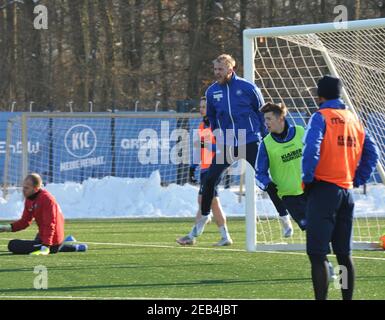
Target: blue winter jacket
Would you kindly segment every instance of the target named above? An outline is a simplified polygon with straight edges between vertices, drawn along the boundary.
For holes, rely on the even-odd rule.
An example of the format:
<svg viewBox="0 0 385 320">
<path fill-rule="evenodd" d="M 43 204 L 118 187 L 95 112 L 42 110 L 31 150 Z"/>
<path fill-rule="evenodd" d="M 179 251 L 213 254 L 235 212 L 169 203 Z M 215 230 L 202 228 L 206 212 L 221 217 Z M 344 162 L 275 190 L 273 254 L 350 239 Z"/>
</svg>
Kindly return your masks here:
<svg viewBox="0 0 385 320">
<path fill-rule="evenodd" d="M 319 112 L 315 112 L 310 118 L 304 137 L 304 146 L 302 162 L 302 179 L 304 183 L 311 183 L 314 178 L 314 174 L 318 163 L 320 159 L 320 151 L 326 128 L 326 124 L 323 115 Z M 367 130 L 365 130 L 365 137 L 361 159 L 355 173 L 353 184 L 356 187 L 360 186 L 367 182 L 375 168 L 379 157 L 379 151 L 374 141 Z M 320 105 L 320 109 L 330 108 L 337 109 L 347 109 L 342 99 L 336 99 L 334 100 L 328 100 Z"/>
<path fill-rule="evenodd" d="M 268 154 L 266 148 L 264 141 L 259 146 L 256 164 L 256 183 L 260 189 L 265 190 L 270 182 L 271 182 L 271 178 L 269 174 L 269 167 L 270 167 Z M 287 135 L 284 139 L 280 139 L 279 136 L 273 133 L 271 134 L 274 140 L 283 143 L 291 140 L 294 138 L 296 131 L 295 127 L 286 120 L 287 131 Z"/>
<path fill-rule="evenodd" d="M 235 146 L 256 141 L 261 141 L 263 137 L 267 134 L 263 115 L 258 109 L 264 104 L 264 100 L 260 90 L 255 84 L 237 76 L 234 72 L 230 81 L 223 85 L 216 82 L 209 87 L 206 92 L 207 108 L 207 115 L 209 119 L 212 130 L 220 129 L 223 133 L 222 137 L 217 136 L 217 144 L 221 141 L 225 144 Z M 241 141 L 238 136 L 238 129 L 246 129 L 246 137 Z M 226 139 L 226 129 L 230 129 L 230 136 L 233 135 L 229 142 Z"/>
</svg>

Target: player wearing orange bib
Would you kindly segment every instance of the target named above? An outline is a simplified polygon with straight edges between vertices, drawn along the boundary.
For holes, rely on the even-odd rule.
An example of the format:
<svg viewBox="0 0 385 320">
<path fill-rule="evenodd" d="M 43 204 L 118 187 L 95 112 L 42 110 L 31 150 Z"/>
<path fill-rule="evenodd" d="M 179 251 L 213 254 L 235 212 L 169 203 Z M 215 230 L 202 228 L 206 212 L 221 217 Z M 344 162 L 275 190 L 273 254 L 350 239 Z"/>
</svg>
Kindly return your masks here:
<svg viewBox="0 0 385 320">
<path fill-rule="evenodd" d="M 199 126 L 197 134 L 194 140 L 194 154 L 199 153 L 199 156 L 194 155 L 194 159 L 199 158 L 200 160 L 200 186 L 198 198 L 199 209 L 196 214 L 195 224 L 189 234 L 176 240 L 178 244 L 185 245 L 192 245 L 196 243 L 196 238 L 202 234 L 205 226 L 211 219 L 211 214 L 204 219 L 200 211 L 202 195 L 202 187 L 204 182 L 213 158 L 215 155 L 215 138 L 210 127 L 210 124 L 206 116 L 206 98 L 203 96 L 200 101 L 200 112 L 203 118 L 203 119 Z M 214 245 L 221 246 L 231 245 L 233 242 L 229 234 L 226 222 L 226 218 L 219 201 L 217 190 L 215 188 L 215 195 L 211 203 L 211 207 L 215 220 L 221 235 L 221 240 Z M 193 164 L 190 168 L 190 181 L 195 182 L 195 170 L 198 164 Z"/>
<path fill-rule="evenodd" d="M 372 139 L 355 114 L 349 110 L 341 99 L 342 85 L 340 79 L 325 75 L 318 83 L 318 92 L 320 108 L 310 119 L 304 139 L 304 146 L 302 162 L 302 178 L 307 196 L 307 207 L 306 211 L 307 251 L 311 264 L 313 286 L 316 299 L 326 299 L 328 290 L 328 273 L 327 256 L 330 252 L 330 242 L 339 265 L 346 267 L 346 281 L 341 287 L 343 299 L 352 299 L 354 286 L 354 268 L 351 256 L 351 246 L 353 231 L 354 202 L 351 189 L 366 183 L 374 169 L 378 160 L 378 151 Z"/>
</svg>

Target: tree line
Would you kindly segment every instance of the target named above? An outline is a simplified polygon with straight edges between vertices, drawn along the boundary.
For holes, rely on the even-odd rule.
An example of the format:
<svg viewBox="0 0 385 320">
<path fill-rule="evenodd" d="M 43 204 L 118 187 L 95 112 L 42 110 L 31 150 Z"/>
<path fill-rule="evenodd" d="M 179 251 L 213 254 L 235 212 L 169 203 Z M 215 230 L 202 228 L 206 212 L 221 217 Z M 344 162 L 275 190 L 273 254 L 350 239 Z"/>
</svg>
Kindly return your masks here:
<svg viewBox="0 0 385 320">
<path fill-rule="evenodd" d="M 0 110 L 9 111 L 13 103 L 15 111 L 27 111 L 31 105 L 34 111 L 88 111 L 92 105 L 93 111 L 120 110 L 176 110 L 178 103 L 198 99 L 213 80 L 212 61 L 217 55 L 224 52 L 232 54 L 239 64 L 238 73 L 242 76 L 242 30 L 249 28 L 328 22 L 335 20 L 334 6 L 341 5 L 347 6 L 349 20 L 385 17 L 385 0 L 253 0 L 100 0 L 0 0 Z M 38 3 L 48 8 L 48 30 L 35 29 L 33 22 L 36 17 L 33 10 Z"/>
</svg>

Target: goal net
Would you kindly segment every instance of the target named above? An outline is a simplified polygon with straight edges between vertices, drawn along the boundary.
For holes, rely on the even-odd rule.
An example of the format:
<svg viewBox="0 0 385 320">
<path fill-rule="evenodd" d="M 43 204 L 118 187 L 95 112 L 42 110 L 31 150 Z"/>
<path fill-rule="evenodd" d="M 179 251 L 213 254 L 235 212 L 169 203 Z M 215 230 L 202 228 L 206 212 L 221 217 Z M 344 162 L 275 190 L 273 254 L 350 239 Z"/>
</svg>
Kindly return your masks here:
<svg viewBox="0 0 385 320">
<path fill-rule="evenodd" d="M 377 143 L 381 153 L 380 162 L 368 188 L 369 194 L 371 188 L 385 179 L 383 168 L 385 163 L 385 19 L 370 20 L 336 23 L 256 29 L 248 29 L 244 31 L 244 70 L 245 78 L 256 83 L 260 87 L 265 98 L 276 103 L 283 102 L 288 106 L 290 121 L 306 127 L 309 117 L 317 110 L 316 91 L 317 82 L 324 74 L 332 74 L 342 79 L 344 84 L 343 100 L 360 118 Z M 362 243 L 362 247 L 371 247 L 370 242 L 378 243 L 378 238 L 385 229 L 383 212 L 362 210 L 356 213 L 354 239 L 358 243 Z M 258 219 L 256 233 L 258 248 L 265 248 L 260 244 L 271 244 L 285 242 L 296 244 L 304 244 L 304 235 L 299 235 L 287 242 L 279 236 L 278 219 L 268 218 Z M 255 250 L 255 235 L 254 224 L 250 218 L 252 226 L 248 226 L 248 250 Z M 257 217 L 263 217 L 265 209 L 257 208 Z M 260 202 L 263 194 L 258 193 L 256 203 Z M 255 194 L 246 191 L 249 198 Z M 283 250 L 292 246 L 281 245 Z M 250 211 L 246 214 L 254 215 Z"/>
</svg>

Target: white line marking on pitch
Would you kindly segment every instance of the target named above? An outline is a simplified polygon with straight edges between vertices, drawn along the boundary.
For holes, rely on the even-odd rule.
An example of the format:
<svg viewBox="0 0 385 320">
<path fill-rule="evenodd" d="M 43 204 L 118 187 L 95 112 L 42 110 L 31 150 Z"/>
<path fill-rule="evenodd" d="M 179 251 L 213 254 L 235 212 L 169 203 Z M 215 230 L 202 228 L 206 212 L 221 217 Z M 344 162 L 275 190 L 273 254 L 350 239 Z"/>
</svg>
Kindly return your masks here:
<svg viewBox="0 0 385 320">
<path fill-rule="evenodd" d="M 242 249 L 232 249 L 228 248 L 224 249 L 216 248 L 201 247 L 179 246 L 155 245 L 157 244 L 139 244 L 117 243 L 113 243 L 91 242 L 86 242 L 87 244 L 102 245 L 124 246 L 141 247 L 163 248 L 184 249 L 198 250 L 227 251 L 238 252 L 249 253 Z M 298 255 L 307 255 L 303 252 L 299 252 L 269 251 L 258 251 L 255 253 L 268 253 L 275 254 Z M 353 258 L 360 259 L 376 260 L 385 261 L 385 258 L 373 257 L 353 256 Z"/>
<path fill-rule="evenodd" d="M 155 244 L 127 243 L 117 243 L 97 242 L 93 242 L 81 241 L 88 244 L 99 245 L 123 246 L 136 247 L 162 248 L 170 249 L 195 250 L 203 250 L 218 251 L 227 252 L 225 251 L 235 252 L 250 253 L 243 249 L 239 249 L 223 248 L 225 249 L 218 248 L 202 247 L 180 246 L 163 245 Z M 297 255 L 306 256 L 305 252 L 280 251 L 258 251 L 254 253 L 284 254 L 287 255 Z M 385 258 L 376 257 L 354 256 L 352 257 L 356 259 L 372 260 L 385 261 Z M 5 238 L 0 238 L 0 240 L 12 240 Z"/>
</svg>

